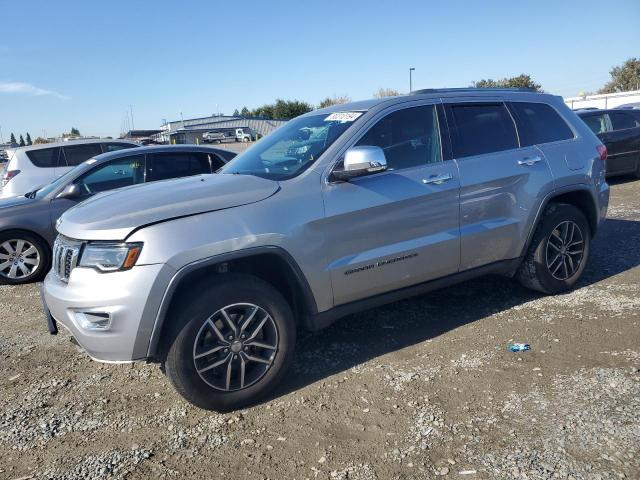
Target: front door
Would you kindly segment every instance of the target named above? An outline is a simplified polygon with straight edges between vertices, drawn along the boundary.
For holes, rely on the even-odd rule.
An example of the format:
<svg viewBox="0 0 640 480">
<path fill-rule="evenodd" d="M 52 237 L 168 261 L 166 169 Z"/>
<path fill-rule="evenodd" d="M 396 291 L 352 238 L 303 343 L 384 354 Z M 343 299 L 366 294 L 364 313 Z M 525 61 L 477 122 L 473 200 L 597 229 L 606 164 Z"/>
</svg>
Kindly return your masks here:
<svg viewBox="0 0 640 480">
<path fill-rule="evenodd" d="M 381 147 L 384 151 L 388 167 L 387 171 L 353 179 L 348 182 L 327 182 L 323 192 L 326 216 L 323 223 L 327 241 L 328 266 L 331 276 L 335 306 L 458 272 L 459 261 L 459 207 L 458 203 L 459 181 L 455 162 L 443 159 L 438 114 L 434 104 L 393 110 L 378 121 L 355 143 L 359 146 L 368 145 Z"/>
</svg>

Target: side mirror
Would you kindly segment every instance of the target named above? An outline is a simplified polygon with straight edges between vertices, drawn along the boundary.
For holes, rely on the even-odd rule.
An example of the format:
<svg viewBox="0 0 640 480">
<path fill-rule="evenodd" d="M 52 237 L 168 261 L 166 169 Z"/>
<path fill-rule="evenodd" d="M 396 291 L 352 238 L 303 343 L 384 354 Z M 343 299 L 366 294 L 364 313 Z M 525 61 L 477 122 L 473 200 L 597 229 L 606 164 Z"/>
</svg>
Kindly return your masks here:
<svg viewBox="0 0 640 480">
<path fill-rule="evenodd" d="M 368 175 L 386 170 L 387 166 L 386 158 L 384 152 L 380 147 L 374 146 L 356 146 L 348 149 L 345 153 L 343 163 L 343 169 L 332 171 L 332 177 L 334 180 L 345 181 L 356 177 Z"/>
<path fill-rule="evenodd" d="M 79 199 L 82 195 L 82 191 L 79 185 L 73 183 L 66 186 L 60 194 L 58 194 L 57 198 L 62 198 L 72 200 Z"/>
</svg>

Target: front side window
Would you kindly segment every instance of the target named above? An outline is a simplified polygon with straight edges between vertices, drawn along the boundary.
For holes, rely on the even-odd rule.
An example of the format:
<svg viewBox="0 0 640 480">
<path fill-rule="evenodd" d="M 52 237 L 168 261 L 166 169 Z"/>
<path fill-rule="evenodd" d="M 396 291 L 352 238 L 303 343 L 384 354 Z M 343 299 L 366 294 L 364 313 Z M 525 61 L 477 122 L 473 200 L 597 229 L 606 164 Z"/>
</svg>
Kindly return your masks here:
<svg viewBox="0 0 640 480">
<path fill-rule="evenodd" d="M 609 113 L 609 117 L 611 121 L 613 130 L 620 130 L 625 129 L 634 128 L 640 124 L 640 122 L 638 122 L 629 114 L 621 112 L 616 112 L 614 113 Z"/>
<path fill-rule="evenodd" d="M 60 147 L 56 147 L 54 148 L 47 148 L 28 151 L 27 150 L 26 154 L 34 166 L 41 168 L 55 168 L 58 164 L 58 160 L 60 153 Z"/>
<path fill-rule="evenodd" d="M 514 102 L 511 105 L 515 114 L 519 120 L 519 131 L 522 146 L 528 146 L 570 139 L 574 138 L 574 134 L 567 124 L 557 112 L 551 106 L 542 103 Z"/>
<path fill-rule="evenodd" d="M 137 155 L 135 156 L 120 158 L 99 166 L 83 175 L 74 182 L 82 187 L 87 194 L 92 194 L 118 188 L 130 186 L 144 182 L 144 175 L 145 159 L 144 155 Z"/>
<path fill-rule="evenodd" d="M 379 121 L 357 142 L 356 146 L 376 146 L 384 149 L 388 170 L 398 170 L 442 161 L 440 137 L 436 109 L 434 105 L 402 109 L 391 113 Z"/>
<path fill-rule="evenodd" d="M 605 115 L 601 114 L 602 115 L 593 115 L 581 117 L 585 123 L 595 134 L 599 134 L 603 133 L 607 131 L 607 127 Z"/>
<path fill-rule="evenodd" d="M 493 104 L 459 104 L 450 106 L 455 126 L 452 132 L 452 138 L 454 154 L 457 158 L 503 151 L 518 148 L 518 140 L 513 120 L 505 105 L 501 103 Z"/>
<path fill-rule="evenodd" d="M 63 147 L 67 166 L 76 166 L 93 157 L 102 153 L 99 142 L 92 144 L 84 144 L 65 146 Z"/>
<path fill-rule="evenodd" d="M 300 117 L 292 120 L 262 139 L 251 148 L 239 155 L 220 171 L 224 174 L 240 174 L 253 175 L 276 180 L 284 180 L 294 177 L 309 167 L 352 125 L 361 117 L 364 112 L 356 111 L 319 114 Z"/>
</svg>

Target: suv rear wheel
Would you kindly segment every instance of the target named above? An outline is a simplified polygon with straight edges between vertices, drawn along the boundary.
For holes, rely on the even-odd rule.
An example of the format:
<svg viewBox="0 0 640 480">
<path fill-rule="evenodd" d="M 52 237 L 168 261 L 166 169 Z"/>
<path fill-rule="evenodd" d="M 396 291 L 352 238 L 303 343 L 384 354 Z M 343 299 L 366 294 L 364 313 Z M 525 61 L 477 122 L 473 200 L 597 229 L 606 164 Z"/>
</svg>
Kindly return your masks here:
<svg viewBox="0 0 640 480">
<path fill-rule="evenodd" d="M 254 402 L 268 394 L 281 380 L 292 362 L 296 335 L 296 326 L 292 312 L 285 299 L 269 284 L 252 276 L 229 274 L 217 279 L 214 284 L 200 291 L 197 297 L 188 302 L 176 321 L 183 327 L 176 332 L 169 348 L 165 364 L 165 370 L 170 381 L 179 393 L 189 402 L 204 409 L 223 411 L 237 409 Z"/>
<path fill-rule="evenodd" d="M 50 259 L 49 247 L 38 237 L 27 232 L 19 231 L 8 231 L 0 234 L 0 284 L 22 284 L 40 280 L 46 272 Z"/>
<path fill-rule="evenodd" d="M 572 205 L 564 204 L 551 204 L 545 211 L 543 217 L 537 227 L 529 249 L 517 273 L 517 277 L 521 284 L 528 288 L 548 294 L 553 294 L 562 292 L 572 288 L 584 270 L 589 254 L 591 234 L 589 224 L 581 211 Z"/>
</svg>

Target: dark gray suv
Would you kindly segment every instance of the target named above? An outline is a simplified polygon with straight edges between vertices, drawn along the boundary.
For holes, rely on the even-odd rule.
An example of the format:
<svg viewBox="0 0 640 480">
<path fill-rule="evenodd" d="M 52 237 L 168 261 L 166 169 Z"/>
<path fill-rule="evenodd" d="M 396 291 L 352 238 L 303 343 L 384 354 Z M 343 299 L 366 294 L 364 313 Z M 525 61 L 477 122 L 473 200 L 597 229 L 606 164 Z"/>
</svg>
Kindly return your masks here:
<svg viewBox="0 0 640 480">
<path fill-rule="evenodd" d="M 58 223 L 53 268 L 44 282 L 45 309 L 51 333 L 64 324 L 92 357 L 104 361 L 155 361 L 163 364 L 169 380 L 187 400 L 204 408 L 224 410 L 241 407 L 266 395 L 284 376 L 292 361 L 297 329 L 321 329 L 341 316 L 485 274 L 496 273 L 514 277 L 528 287 L 551 295 L 571 288 L 585 269 L 591 241 L 606 215 L 609 193 L 604 166 L 607 150 L 586 125 L 555 95 L 510 90 L 426 90 L 409 95 L 339 105 L 309 113 L 292 120 L 239 155 L 216 175 L 175 180 L 116 191 L 90 200 L 66 212 Z"/>
</svg>

